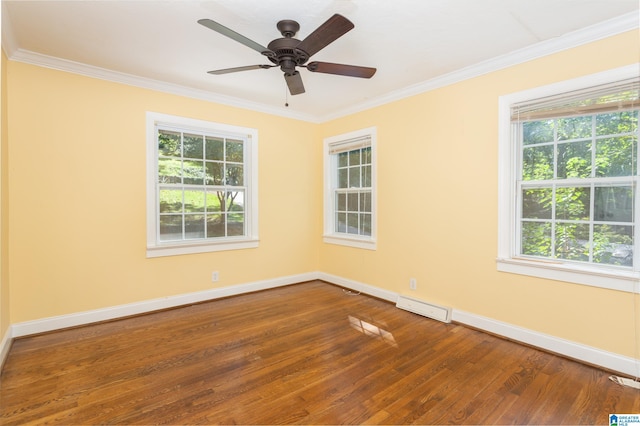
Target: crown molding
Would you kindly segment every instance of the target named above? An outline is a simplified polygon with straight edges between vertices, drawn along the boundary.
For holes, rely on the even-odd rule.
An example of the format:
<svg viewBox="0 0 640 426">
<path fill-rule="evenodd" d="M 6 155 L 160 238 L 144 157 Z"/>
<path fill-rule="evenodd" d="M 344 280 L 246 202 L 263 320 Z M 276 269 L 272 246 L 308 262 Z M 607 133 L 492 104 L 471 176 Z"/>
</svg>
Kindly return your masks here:
<svg viewBox="0 0 640 426">
<path fill-rule="evenodd" d="M 306 121 L 318 122 L 314 116 L 246 100 L 180 85 L 138 76 L 50 56 L 18 48 L 9 58 L 10 60 L 85 76 L 137 87 L 206 101 L 250 110 L 263 113 Z"/>
<path fill-rule="evenodd" d="M 41 54 L 18 48 L 4 4 L 2 8 L 2 48 L 10 60 L 16 61 L 128 85 L 250 110 L 314 123 L 322 123 L 423 93 L 536 59 L 639 28 L 640 24 L 640 16 L 633 12 L 521 49 L 392 92 L 335 112 L 325 116 L 298 113 L 294 111 L 202 90 L 110 70 Z"/>
<path fill-rule="evenodd" d="M 595 25 L 571 32 L 553 39 L 537 43 L 531 46 L 514 51 L 443 75 L 384 95 L 346 109 L 341 110 L 321 118 L 320 122 L 325 122 L 386 104 L 483 75 L 583 45 L 640 28 L 640 14 L 633 12 L 603 22 Z"/>
</svg>

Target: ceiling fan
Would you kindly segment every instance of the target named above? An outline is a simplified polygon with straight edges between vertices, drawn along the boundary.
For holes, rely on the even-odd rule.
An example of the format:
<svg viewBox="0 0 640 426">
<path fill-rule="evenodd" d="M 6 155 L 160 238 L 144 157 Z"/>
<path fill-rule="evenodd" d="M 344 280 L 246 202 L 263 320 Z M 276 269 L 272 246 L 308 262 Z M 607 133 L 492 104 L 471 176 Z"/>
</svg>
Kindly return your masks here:
<svg viewBox="0 0 640 426">
<path fill-rule="evenodd" d="M 300 41 L 294 37 L 301 27 L 295 20 L 282 20 L 277 23 L 277 28 L 281 33 L 283 37 L 272 41 L 265 47 L 234 31 L 210 19 L 199 19 L 198 23 L 208 28 L 232 39 L 266 56 L 273 64 L 260 64 L 209 71 L 209 74 L 217 75 L 257 69 L 267 69 L 279 66 L 282 71 L 291 95 L 303 94 L 305 91 L 301 76 L 295 67 L 303 67 L 312 72 L 323 73 L 362 78 L 370 78 L 377 72 L 375 68 L 315 61 L 307 64 L 309 58 L 349 31 L 354 28 L 354 24 L 342 15 L 335 14 L 304 39 Z"/>
</svg>

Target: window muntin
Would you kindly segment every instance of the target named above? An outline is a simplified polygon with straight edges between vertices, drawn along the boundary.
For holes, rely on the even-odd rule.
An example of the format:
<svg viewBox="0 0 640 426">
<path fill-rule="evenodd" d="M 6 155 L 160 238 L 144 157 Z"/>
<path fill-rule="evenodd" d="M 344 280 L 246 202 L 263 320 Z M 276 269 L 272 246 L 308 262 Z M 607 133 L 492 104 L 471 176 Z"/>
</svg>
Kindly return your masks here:
<svg viewBox="0 0 640 426">
<path fill-rule="evenodd" d="M 158 177 L 159 221 L 158 238 L 161 242 L 245 236 L 244 205 L 246 188 L 244 176 L 244 140 L 201 133 L 197 134 L 171 128 L 157 126 L 158 152 Z"/>
<path fill-rule="evenodd" d="M 340 233 L 367 236 L 371 237 L 372 210 L 371 165 L 371 146 L 363 147 L 337 154 L 337 163 L 336 174 L 337 184 L 335 190 L 335 232 Z"/>
<path fill-rule="evenodd" d="M 369 128 L 325 139 L 325 221 L 324 242 L 363 248 L 375 249 L 376 222 L 375 205 L 375 129 Z"/>
<path fill-rule="evenodd" d="M 257 131 L 250 129 L 153 113 L 148 113 L 148 208 L 147 257 L 257 247 L 257 164 L 256 147 Z"/>
<path fill-rule="evenodd" d="M 520 176 L 518 181 L 519 211 L 519 255 L 616 266 L 632 267 L 635 229 L 634 209 L 637 173 L 638 109 L 617 112 L 515 122 L 520 149 Z"/>
</svg>

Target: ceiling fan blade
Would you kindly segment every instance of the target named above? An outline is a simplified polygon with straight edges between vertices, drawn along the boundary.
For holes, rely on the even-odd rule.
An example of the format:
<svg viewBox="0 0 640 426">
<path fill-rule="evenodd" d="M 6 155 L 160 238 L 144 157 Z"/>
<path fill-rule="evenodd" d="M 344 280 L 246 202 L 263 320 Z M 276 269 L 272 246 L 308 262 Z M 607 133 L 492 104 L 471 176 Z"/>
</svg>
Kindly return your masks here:
<svg viewBox="0 0 640 426">
<path fill-rule="evenodd" d="M 371 78 L 376 73 L 377 69 L 375 68 L 357 66 L 324 62 L 319 62 L 312 62 L 306 65 L 307 69 L 312 72 L 317 72 L 362 78 Z"/>
<path fill-rule="evenodd" d="M 258 52 L 267 56 L 274 55 L 269 49 L 250 39 L 210 19 L 201 19 L 196 22 L 210 29 L 228 37 Z"/>
<path fill-rule="evenodd" d="M 285 79 L 289 89 L 291 95 L 295 95 L 304 93 L 305 91 L 300 72 L 296 71 L 292 74 L 285 74 Z"/>
<path fill-rule="evenodd" d="M 223 69 L 218 70 L 208 71 L 209 74 L 218 75 L 243 71 L 258 69 L 268 69 L 276 66 L 274 65 L 265 65 L 262 64 L 258 65 L 254 65 L 238 67 Z"/>
<path fill-rule="evenodd" d="M 354 28 L 354 24 L 342 15 L 335 14 L 299 43 L 296 48 L 301 50 L 308 54 L 309 57 L 313 55 L 343 35 Z"/>
</svg>

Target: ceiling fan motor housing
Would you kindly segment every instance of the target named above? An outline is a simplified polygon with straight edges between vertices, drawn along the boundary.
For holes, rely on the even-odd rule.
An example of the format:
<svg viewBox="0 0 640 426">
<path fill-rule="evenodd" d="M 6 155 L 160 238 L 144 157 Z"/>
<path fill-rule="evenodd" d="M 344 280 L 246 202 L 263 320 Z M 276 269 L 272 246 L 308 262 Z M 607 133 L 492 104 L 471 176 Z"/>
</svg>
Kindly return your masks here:
<svg viewBox="0 0 640 426">
<path fill-rule="evenodd" d="M 282 20 L 278 22 L 277 27 L 283 36 L 283 38 L 275 39 L 268 44 L 268 50 L 276 55 L 266 55 L 270 61 L 279 66 L 284 73 L 290 75 L 295 74 L 295 66 L 303 64 L 308 61 L 309 55 L 305 52 L 297 48 L 300 40 L 293 38 L 301 26 L 295 21 L 291 20 Z"/>
</svg>

